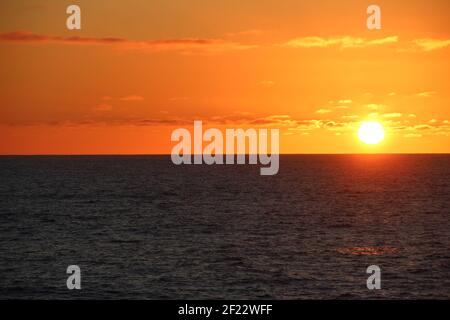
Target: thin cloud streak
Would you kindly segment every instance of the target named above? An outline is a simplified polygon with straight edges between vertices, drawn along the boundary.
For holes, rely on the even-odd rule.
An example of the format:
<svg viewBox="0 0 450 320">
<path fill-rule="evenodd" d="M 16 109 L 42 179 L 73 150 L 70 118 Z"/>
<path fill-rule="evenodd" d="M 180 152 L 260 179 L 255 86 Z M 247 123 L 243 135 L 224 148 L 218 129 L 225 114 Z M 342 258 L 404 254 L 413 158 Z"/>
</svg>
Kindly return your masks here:
<svg viewBox="0 0 450 320">
<path fill-rule="evenodd" d="M 339 119 L 297 119 L 285 114 L 277 115 L 259 116 L 244 112 L 240 112 L 228 115 L 214 116 L 202 119 L 205 126 L 229 126 L 246 128 L 247 127 L 257 127 L 276 128 L 282 130 L 283 134 L 291 135 L 295 134 L 308 135 L 318 130 L 324 130 L 334 134 L 350 134 L 355 133 L 361 122 L 357 115 L 343 116 Z M 108 116 L 109 109 L 108 105 L 101 105 L 93 109 L 98 116 L 88 119 L 78 120 L 68 120 L 26 123 L 4 123 L 4 125 L 17 126 L 39 126 L 43 125 L 58 126 L 120 126 L 157 127 L 161 126 L 170 127 L 191 127 L 194 121 L 199 119 L 195 117 L 171 118 L 132 118 L 124 119 Z M 425 136 L 434 136 L 439 135 L 450 136 L 450 121 L 446 120 L 439 122 L 429 123 L 420 123 L 412 124 L 408 121 L 402 120 L 395 121 L 391 120 L 386 120 L 382 122 L 386 130 L 395 133 L 399 134 L 406 138 L 419 138 Z M 397 118 L 397 113 L 395 116 L 390 118 Z"/>
<path fill-rule="evenodd" d="M 259 48 L 260 46 L 256 44 L 247 44 L 221 39 L 186 38 L 176 39 L 140 40 L 133 40 L 124 38 L 112 37 L 86 37 L 74 36 L 70 37 L 46 35 L 41 35 L 26 31 L 14 31 L 0 34 L 0 43 L 33 43 L 37 44 L 54 43 L 70 45 L 99 45 L 116 46 L 121 48 L 147 50 L 152 52 L 165 51 L 180 51 L 186 54 L 205 53 L 217 53 L 229 51 L 244 50 Z M 360 37 L 345 36 L 328 38 L 316 36 L 308 36 L 289 40 L 281 44 L 282 47 L 293 48 L 326 48 L 335 47 L 342 49 L 360 48 L 396 44 L 400 44 L 399 36 L 391 36 L 375 39 L 368 39 Z M 427 52 L 450 47 L 450 39 L 444 39 L 422 38 L 409 41 L 407 46 L 396 50 L 400 52 L 413 52 L 422 51 Z M 273 44 L 268 46 L 281 46 Z M 253 30 L 252 34 L 257 32 Z"/>
<path fill-rule="evenodd" d="M 338 47 L 341 49 L 353 48 L 357 48 L 390 44 L 398 42 L 399 36 L 392 36 L 371 40 L 363 38 L 346 36 L 343 37 L 327 38 L 312 36 L 310 37 L 306 37 L 293 39 L 286 42 L 281 45 L 285 47 L 296 48 L 315 48 Z"/>
<path fill-rule="evenodd" d="M 123 38 L 109 37 L 100 38 L 92 37 L 69 37 L 41 35 L 25 31 L 16 31 L 14 32 L 4 33 L 0 34 L 0 43 L 26 43 L 45 44 L 52 43 L 70 45 L 101 45 L 118 46 L 122 48 L 135 49 L 140 49 L 154 51 L 182 51 L 186 53 L 205 52 L 209 53 L 251 49 L 257 47 L 254 45 L 248 45 L 220 39 L 197 39 L 193 38 L 177 39 L 145 40 L 132 40 Z"/>
<path fill-rule="evenodd" d="M 443 39 L 445 40 L 439 39 L 426 38 L 424 39 L 417 39 L 412 41 L 416 47 L 422 50 L 427 52 L 445 48 L 449 46 L 450 46 L 450 39 Z"/>
</svg>

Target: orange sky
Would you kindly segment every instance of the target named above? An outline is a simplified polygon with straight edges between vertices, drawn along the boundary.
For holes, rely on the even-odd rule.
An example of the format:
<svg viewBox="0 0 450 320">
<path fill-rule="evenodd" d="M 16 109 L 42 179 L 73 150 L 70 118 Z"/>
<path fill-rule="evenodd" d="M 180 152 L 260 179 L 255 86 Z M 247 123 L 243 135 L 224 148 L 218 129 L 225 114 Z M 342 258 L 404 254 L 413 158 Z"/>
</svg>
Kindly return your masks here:
<svg viewBox="0 0 450 320">
<path fill-rule="evenodd" d="M 236 0 L 128 0 L 67 1 L 17 0 L 0 4 L 0 154 L 121 154 L 170 153 L 173 143 L 169 140 L 172 129 L 183 127 L 192 128 L 193 120 L 203 120 L 208 127 L 229 128 L 279 128 L 281 153 L 348 153 L 377 152 L 450 153 L 450 99 L 449 90 L 450 44 L 449 1 L 374 1 L 382 8 L 382 31 L 369 31 L 366 27 L 366 7 L 373 2 L 364 1 Z M 387 137 L 380 145 L 367 146 L 358 141 L 356 133 L 359 123 L 366 119 L 375 119 L 383 123 Z M 66 30 L 66 6 L 77 3 L 82 9 L 82 30 Z"/>
</svg>

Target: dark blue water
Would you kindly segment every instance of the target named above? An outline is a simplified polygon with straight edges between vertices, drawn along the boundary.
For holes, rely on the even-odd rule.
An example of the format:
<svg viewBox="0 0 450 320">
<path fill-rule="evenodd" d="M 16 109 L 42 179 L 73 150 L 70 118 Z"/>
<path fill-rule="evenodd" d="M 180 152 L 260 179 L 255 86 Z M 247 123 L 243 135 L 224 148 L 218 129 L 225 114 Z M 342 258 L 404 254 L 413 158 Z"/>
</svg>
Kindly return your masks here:
<svg viewBox="0 0 450 320">
<path fill-rule="evenodd" d="M 259 166 L 238 165 L 232 166 L 218 165 L 176 166 L 165 156 L 16 157 L 0 157 L 0 298 L 126 298 L 130 299 L 259 298 L 293 299 L 324 298 L 450 298 L 450 155 L 357 155 L 351 156 L 281 156 L 278 176 L 259 176 Z M 66 286 L 66 267 L 73 264 L 79 265 L 82 273 L 82 290 L 69 291 Z M 366 268 L 373 263 L 381 268 L 382 290 L 368 290 Z"/>
</svg>

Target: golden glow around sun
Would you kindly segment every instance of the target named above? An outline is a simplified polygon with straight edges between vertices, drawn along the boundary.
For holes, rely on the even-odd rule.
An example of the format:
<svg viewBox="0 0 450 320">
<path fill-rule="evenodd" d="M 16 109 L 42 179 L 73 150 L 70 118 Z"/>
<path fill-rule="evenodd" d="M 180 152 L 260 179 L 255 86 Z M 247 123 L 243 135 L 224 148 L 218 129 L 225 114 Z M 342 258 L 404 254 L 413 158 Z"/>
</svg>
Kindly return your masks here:
<svg viewBox="0 0 450 320">
<path fill-rule="evenodd" d="M 358 136 L 361 141 L 367 144 L 371 145 L 380 143 L 384 138 L 385 135 L 383 126 L 378 122 L 374 121 L 370 121 L 366 122 L 362 122 L 360 127 L 358 131 Z"/>
</svg>

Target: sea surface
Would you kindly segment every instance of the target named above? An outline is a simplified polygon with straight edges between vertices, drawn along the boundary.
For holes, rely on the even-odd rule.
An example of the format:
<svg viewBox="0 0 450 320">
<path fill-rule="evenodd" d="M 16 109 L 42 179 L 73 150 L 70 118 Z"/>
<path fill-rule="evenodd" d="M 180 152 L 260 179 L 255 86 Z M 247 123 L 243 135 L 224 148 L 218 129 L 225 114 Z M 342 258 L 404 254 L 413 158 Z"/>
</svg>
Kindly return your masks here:
<svg viewBox="0 0 450 320">
<path fill-rule="evenodd" d="M 450 299 L 450 155 L 281 155 L 279 173 L 274 176 L 260 176 L 259 165 L 173 165 L 169 156 L 56 156 L 0 157 L 0 299 L 312 299 L 415 299 Z M 366 268 L 375 264 L 381 268 L 381 290 L 368 290 Z M 78 265 L 81 269 L 81 290 L 67 290 L 68 265 Z"/>
</svg>

